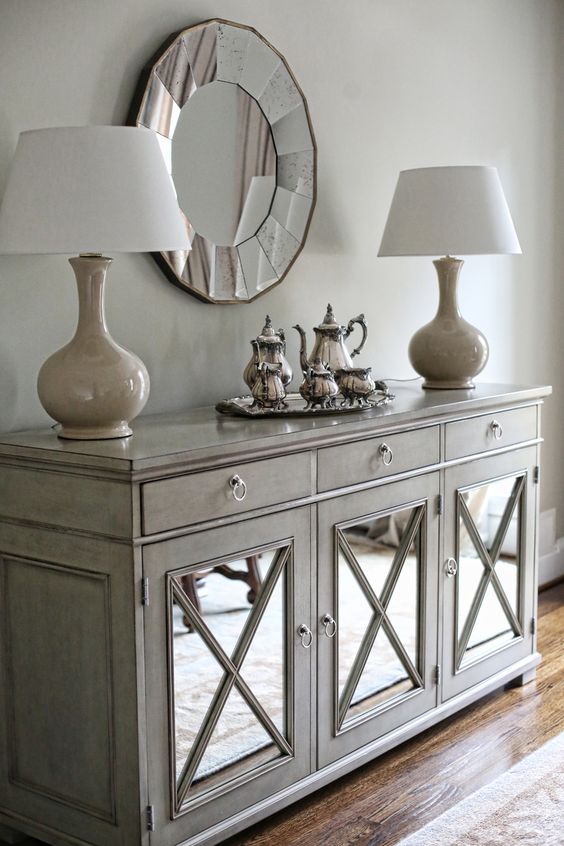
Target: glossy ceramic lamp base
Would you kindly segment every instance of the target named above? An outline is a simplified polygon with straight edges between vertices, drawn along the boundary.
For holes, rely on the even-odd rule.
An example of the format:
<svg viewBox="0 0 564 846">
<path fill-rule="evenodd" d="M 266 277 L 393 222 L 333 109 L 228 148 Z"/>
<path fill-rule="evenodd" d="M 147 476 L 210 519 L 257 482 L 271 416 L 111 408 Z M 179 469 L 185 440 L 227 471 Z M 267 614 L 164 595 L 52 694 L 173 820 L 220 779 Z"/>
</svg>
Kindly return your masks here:
<svg viewBox="0 0 564 846">
<path fill-rule="evenodd" d="M 90 440 L 128 437 L 133 433 L 129 424 L 141 411 L 147 402 L 150 385 L 148 373 L 142 361 L 136 356 L 116 343 L 110 335 L 105 322 L 104 305 L 104 285 L 107 270 L 113 259 L 100 256 L 83 255 L 69 260 L 75 272 L 78 287 L 79 307 L 78 323 L 75 335 L 69 343 L 50 357 L 41 368 L 38 378 L 38 395 L 44 408 L 61 426 L 59 437 L 71 439 Z"/>
<path fill-rule="evenodd" d="M 474 387 L 473 378 L 486 366 L 489 351 L 486 339 L 480 331 L 462 318 L 457 303 L 457 286 L 458 276 L 464 261 L 448 256 L 433 262 L 437 270 L 440 295 L 438 311 L 434 319 L 415 333 L 409 345 L 409 359 L 415 370 L 426 379 L 422 387 L 433 389 L 470 389 Z"/>
</svg>

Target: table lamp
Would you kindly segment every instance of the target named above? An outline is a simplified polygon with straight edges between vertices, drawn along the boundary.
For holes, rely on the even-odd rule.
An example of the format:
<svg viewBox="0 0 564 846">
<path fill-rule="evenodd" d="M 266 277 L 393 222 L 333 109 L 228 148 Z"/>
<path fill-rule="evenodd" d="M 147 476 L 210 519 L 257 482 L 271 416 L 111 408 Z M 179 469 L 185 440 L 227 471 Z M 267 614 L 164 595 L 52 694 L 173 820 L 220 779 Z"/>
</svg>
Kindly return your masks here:
<svg viewBox="0 0 564 846">
<path fill-rule="evenodd" d="M 104 283 L 112 252 L 148 252 L 189 249 L 189 241 L 179 213 L 175 192 L 154 133 L 148 130 L 120 126 L 56 127 L 21 133 L 0 210 L 0 254 L 79 254 L 69 260 L 77 279 L 79 308 L 78 323 L 73 339 L 44 363 L 38 375 L 38 394 L 43 407 L 60 425 L 59 437 L 85 440 L 127 437 L 133 433 L 128 423 L 143 410 L 149 395 L 149 377 L 142 360 L 113 341 L 106 325 L 104 306 Z"/>
<path fill-rule="evenodd" d="M 423 388 L 469 389 L 474 387 L 473 378 L 485 367 L 488 357 L 488 345 L 484 335 L 461 316 L 457 301 L 457 280 L 463 261 L 454 255 L 522 253 L 496 168 L 483 166 L 451 166 L 413 169 L 400 172 L 378 254 L 382 256 L 444 256 L 433 262 L 437 270 L 439 286 L 439 306 L 435 318 L 416 332 L 409 345 L 409 358 L 414 369 L 425 378 Z"/>
</svg>

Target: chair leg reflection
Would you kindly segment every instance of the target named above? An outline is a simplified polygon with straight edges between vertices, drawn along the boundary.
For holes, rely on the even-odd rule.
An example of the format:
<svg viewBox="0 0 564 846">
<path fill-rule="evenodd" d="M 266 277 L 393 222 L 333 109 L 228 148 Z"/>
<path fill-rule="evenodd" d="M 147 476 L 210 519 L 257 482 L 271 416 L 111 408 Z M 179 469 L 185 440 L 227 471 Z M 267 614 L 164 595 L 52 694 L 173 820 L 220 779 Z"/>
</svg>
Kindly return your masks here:
<svg viewBox="0 0 564 846">
<path fill-rule="evenodd" d="M 198 593 L 198 582 L 205 578 L 209 573 L 216 572 L 228 579 L 245 582 L 249 587 L 247 594 L 247 600 L 252 606 L 261 587 L 261 577 L 259 565 L 259 555 L 252 555 L 245 559 L 246 570 L 234 569 L 231 565 L 221 564 L 205 571 L 199 571 L 181 576 L 179 580 L 186 595 L 197 612 L 201 614 L 201 605 Z M 184 615 L 183 623 L 190 632 L 194 629 L 188 618 Z"/>
</svg>

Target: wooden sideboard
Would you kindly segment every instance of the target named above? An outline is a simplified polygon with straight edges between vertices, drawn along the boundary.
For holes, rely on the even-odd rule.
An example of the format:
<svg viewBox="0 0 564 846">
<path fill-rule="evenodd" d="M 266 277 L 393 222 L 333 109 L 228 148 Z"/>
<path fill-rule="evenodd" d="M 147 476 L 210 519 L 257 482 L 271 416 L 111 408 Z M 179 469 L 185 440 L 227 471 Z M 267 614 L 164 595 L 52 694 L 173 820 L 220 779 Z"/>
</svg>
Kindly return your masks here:
<svg viewBox="0 0 564 846">
<path fill-rule="evenodd" d="M 385 408 L 350 415 L 256 421 L 218 416 L 210 409 L 139 419 L 132 439 L 94 442 L 60 441 L 51 430 L 0 435 L 0 836 L 16 843 L 20 832 L 54 845 L 163 846 L 214 844 L 350 771 L 502 685 L 529 681 L 539 660 L 535 641 L 540 408 L 549 388 L 483 384 L 474 391 L 423 391 L 419 386 L 399 387 L 395 401 Z M 228 576 L 236 571 L 244 576 L 250 561 L 258 567 L 259 591 Z"/>
</svg>

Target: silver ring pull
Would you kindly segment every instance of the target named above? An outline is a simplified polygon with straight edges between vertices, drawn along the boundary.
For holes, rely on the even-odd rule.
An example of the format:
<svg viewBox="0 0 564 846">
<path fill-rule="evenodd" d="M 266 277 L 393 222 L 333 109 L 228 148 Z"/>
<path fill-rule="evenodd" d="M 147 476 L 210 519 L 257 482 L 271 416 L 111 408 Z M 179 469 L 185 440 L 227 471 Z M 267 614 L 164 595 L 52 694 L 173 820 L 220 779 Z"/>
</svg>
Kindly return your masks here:
<svg viewBox="0 0 564 846">
<path fill-rule="evenodd" d="M 329 614 L 325 614 L 325 615 L 322 619 L 322 623 L 325 628 L 325 635 L 329 638 L 335 637 L 337 630 L 337 624 L 335 620 Z"/>
<path fill-rule="evenodd" d="M 495 419 L 491 421 L 490 427 L 496 440 L 500 440 L 503 435 L 503 429 L 500 423 Z"/>
<path fill-rule="evenodd" d="M 235 500 L 239 502 L 243 501 L 247 494 L 247 486 L 244 480 L 238 475 L 234 475 L 230 480 L 229 484 L 232 490 L 232 494 Z"/>
<path fill-rule="evenodd" d="M 457 562 L 453 557 L 449 557 L 445 563 L 445 570 L 447 577 L 452 577 L 456 575 L 458 567 Z"/>
<path fill-rule="evenodd" d="M 301 624 L 298 629 L 298 635 L 300 636 L 302 645 L 305 649 L 309 649 L 311 647 L 313 640 L 313 635 L 311 631 L 306 624 Z"/>
<path fill-rule="evenodd" d="M 385 466 L 389 466 L 393 460 L 393 451 L 386 443 L 382 443 L 379 447 L 379 453 Z"/>
</svg>

